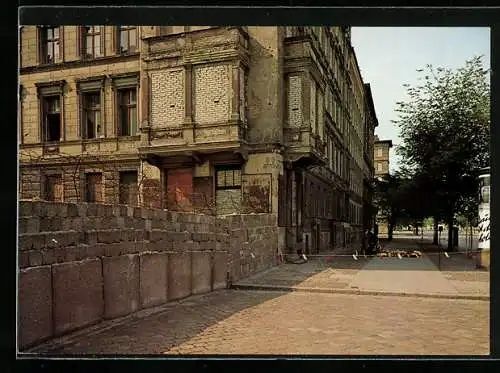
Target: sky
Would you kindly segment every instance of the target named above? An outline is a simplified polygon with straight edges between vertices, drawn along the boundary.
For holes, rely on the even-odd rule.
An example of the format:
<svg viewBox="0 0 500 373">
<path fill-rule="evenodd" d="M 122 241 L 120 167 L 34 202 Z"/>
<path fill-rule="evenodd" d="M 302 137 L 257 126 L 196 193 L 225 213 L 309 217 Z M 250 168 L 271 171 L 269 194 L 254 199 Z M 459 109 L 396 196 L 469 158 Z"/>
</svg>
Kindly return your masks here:
<svg viewBox="0 0 500 373">
<path fill-rule="evenodd" d="M 391 150 L 390 167 L 391 172 L 399 168 L 399 158 L 395 153 L 395 146 L 400 143 L 398 126 L 390 121 L 398 119 L 398 114 L 395 110 L 397 101 L 403 101 L 407 98 L 406 93 L 405 83 L 412 85 L 417 84 L 417 80 L 422 74 L 415 71 L 429 64 L 438 67 L 456 69 L 465 65 L 465 61 L 477 55 L 484 55 L 483 61 L 486 68 L 490 68 L 490 28 L 456 27 L 352 27 L 352 42 L 364 82 L 370 84 L 379 125 L 374 132 L 382 140 L 391 139 L 394 146 Z"/>
</svg>

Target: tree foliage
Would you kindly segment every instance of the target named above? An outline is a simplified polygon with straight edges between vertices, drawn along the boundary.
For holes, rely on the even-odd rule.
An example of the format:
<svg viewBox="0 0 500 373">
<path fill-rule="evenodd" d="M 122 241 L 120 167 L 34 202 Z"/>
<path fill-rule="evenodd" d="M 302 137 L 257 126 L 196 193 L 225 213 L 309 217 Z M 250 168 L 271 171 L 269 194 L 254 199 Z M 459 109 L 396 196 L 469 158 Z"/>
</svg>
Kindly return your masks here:
<svg viewBox="0 0 500 373">
<path fill-rule="evenodd" d="M 482 55 L 466 61 L 465 66 L 454 70 L 427 65 L 425 69 L 417 70 L 424 75 L 416 86 L 406 85 L 407 89 L 408 99 L 397 103 L 398 120 L 394 121 L 400 129 L 402 144 L 397 150 L 402 159 L 402 163 L 412 176 L 413 183 L 417 188 L 413 190 L 415 200 L 421 201 L 424 215 L 431 216 L 443 216 L 448 223 L 450 230 L 450 238 L 454 214 L 458 212 L 466 214 L 471 220 L 477 209 L 476 192 L 477 188 L 476 173 L 478 168 L 489 166 L 490 107 L 490 95 L 489 70 L 483 67 Z"/>
</svg>

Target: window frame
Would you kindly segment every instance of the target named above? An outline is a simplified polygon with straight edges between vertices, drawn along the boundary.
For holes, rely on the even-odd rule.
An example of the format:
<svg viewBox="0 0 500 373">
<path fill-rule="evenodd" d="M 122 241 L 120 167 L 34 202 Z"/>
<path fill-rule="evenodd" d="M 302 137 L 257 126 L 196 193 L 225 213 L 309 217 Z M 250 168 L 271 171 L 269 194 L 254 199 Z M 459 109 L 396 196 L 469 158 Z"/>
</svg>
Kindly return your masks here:
<svg viewBox="0 0 500 373">
<path fill-rule="evenodd" d="M 81 98 L 82 105 L 81 108 L 82 134 L 84 139 L 87 140 L 102 138 L 104 137 L 103 131 L 102 114 L 102 102 L 101 92 L 98 90 L 94 91 L 88 91 L 81 93 L 82 97 Z M 87 125 L 89 118 L 93 118 L 93 129 L 92 129 L 94 136 L 89 137 L 89 128 Z M 96 96 L 97 100 L 93 100 L 94 96 Z M 95 120 L 99 117 L 99 121 Z"/>
<path fill-rule="evenodd" d="M 80 55 L 83 60 L 88 60 L 97 59 L 105 57 L 105 27 L 101 25 L 88 25 L 84 26 L 79 26 L 80 30 Z M 92 35 L 93 51 L 92 55 L 87 55 L 87 37 Z M 95 38 L 97 37 L 99 38 L 100 46 L 99 50 L 101 55 L 97 56 L 95 54 Z M 95 28 L 99 28 L 99 32 L 93 32 L 89 33 L 86 29 L 88 27 Z"/>
<path fill-rule="evenodd" d="M 63 26 L 47 25 L 49 26 L 37 26 L 37 61 L 39 65 L 47 65 L 60 63 L 64 61 L 63 34 Z M 57 43 L 57 53 L 58 57 L 57 60 L 54 56 L 53 62 L 48 60 L 48 43 Z M 57 39 L 53 36 L 50 40 L 47 33 L 50 29 L 58 32 Z M 53 50 L 55 56 L 55 48 L 55 46 Z"/>
<path fill-rule="evenodd" d="M 138 112 L 137 87 L 129 87 L 127 88 L 121 88 L 117 89 L 116 95 L 117 99 L 116 101 L 117 105 L 117 131 L 118 137 L 126 137 L 135 136 L 139 133 L 138 124 Z M 128 134 L 124 134 L 123 128 L 124 110 L 126 106 L 127 118 L 127 124 Z M 131 110 L 133 107 L 135 110 L 135 133 L 134 133 L 131 122 Z M 132 104 L 131 96 L 131 92 L 135 92 L 135 100 Z M 127 94 L 127 102 L 125 105 L 123 101 L 125 91 Z"/>
<path fill-rule="evenodd" d="M 106 125 L 104 120 L 105 106 L 105 76 L 101 76 L 99 77 L 94 77 L 87 79 L 82 79 L 77 81 L 77 90 L 79 107 L 78 108 L 78 116 L 79 120 L 78 131 L 78 137 L 82 140 L 92 140 L 106 138 Z M 101 130 L 100 135 L 97 129 L 97 124 L 95 130 L 95 137 L 91 138 L 88 138 L 87 130 L 84 112 L 86 107 L 85 96 L 94 93 L 99 93 L 99 122 L 101 126 Z"/>
<path fill-rule="evenodd" d="M 140 76 L 138 72 L 133 73 L 119 74 L 111 76 L 111 86 L 113 93 L 114 117 L 113 121 L 114 125 L 114 130 L 117 137 L 129 137 L 140 136 L 141 130 L 139 111 L 140 109 Z M 125 136 L 121 136 L 121 132 L 120 97 L 120 91 L 128 90 L 131 89 L 136 89 L 136 133 Z"/>
<path fill-rule="evenodd" d="M 64 114 L 64 89 L 66 82 L 65 80 L 42 83 L 35 83 L 37 90 L 37 94 L 39 109 L 39 118 L 38 122 L 39 136 L 40 143 L 43 144 L 47 143 L 50 144 L 59 143 L 65 140 L 66 135 L 65 131 Z M 44 100 L 50 97 L 59 97 L 60 131 L 60 138 L 56 141 L 46 141 L 46 124 L 47 126 Z"/>
<path fill-rule="evenodd" d="M 242 169 L 241 165 L 219 165 L 215 167 L 215 188 L 217 192 L 217 190 L 238 189 L 242 189 Z M 219 186 L 219 172 L 224 172 L 225 178 L 224 182 L 225 186 Z M 231 185 L 227 185 L 226 181 L 227 179 L 227 172 L 232 171 L 232 181 Z M 235 175 L 234 171 L 239 171 L 239 184 L 235 183 Z"/>
<path fill-rule="evenodd" d="M 214 192 L 217 213 L 219 213 L 219 202 L 217 198 L 219 191 L 239 191 L 240 205 L 236 211 L 240 211 L 244 204 L 243 197 L 243 190 L 242 186 L 243 178 L 243 174 L 242 165 L 238 164 L 221 164 L 219 165 L 215 165 L 214 180 L 214 184 L 215 194 Z M 226 180 L 226 176 L 228 171 L 232 171 L 232 184 L 227 186 Z M 224 185 L 219 187 L 219 174 L 224 171 Z M 235 181 L 235 175 L 234 171 L 239 171 L 240 178 L 239 179 L 239 186 Z M 236 209 L 230 209 L 234 212 Z"/>
<path fill-rule="evenodd" d="M 139 34 L 139 26 L 123 25 L 117 25 L 115 35 L 116 40 L 115 45 L 116 53 L 120 55 L 134 54 L 139 52 L 139 45 L 140 41 Z M 135 29 L 135 40 L 136 44 L 134 49 L 136 50 L 130 51 L 130 31 Z M 123 32 L 127 32 L 127 50 L 122 50 L 121 42 L 122 34 Z"/>
</svg>

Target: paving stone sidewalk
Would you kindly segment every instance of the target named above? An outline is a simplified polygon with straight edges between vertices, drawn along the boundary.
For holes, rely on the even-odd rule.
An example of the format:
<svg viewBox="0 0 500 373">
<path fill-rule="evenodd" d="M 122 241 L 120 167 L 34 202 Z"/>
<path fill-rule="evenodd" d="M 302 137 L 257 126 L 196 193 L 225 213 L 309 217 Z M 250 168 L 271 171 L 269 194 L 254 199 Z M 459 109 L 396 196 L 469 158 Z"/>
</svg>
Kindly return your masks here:
<svg viewBox="0 0 500 373">
<path fill-rule="evenodd" d="M 376 295 L 386 294 L 391 295 L 397 294 L 411 296 L 460 298 L 489 300 L 489 272 L 476 269 L 473 260 L 467 259 L 463 253 L 450 253 L 448 258 L 442 255 L 439 263 L 435 253 L 425 253 L 421 258 L 372 258 L 358 255 L 356 261 L 351 255 L 335 256 L 328 254 L 317 256 L 310 255 L 308 263 L 298 264 L 287 263 L 233 284 L 234 289 L 287 290 L 367 294 Z M 413 239 L 395 240 L 391 242 L 384 242 L 383 247 L 389 250 L 414 250 L 422 248 L 418 241 Z"/>
<path fill-rule="evenodd" d="M 68 354 L 167 354 L 244 354 L 299 355 L 305 354 L 344 355 L 483 355 L 489 354 L 489 299 L 486 294 L 489 287 L 489 272 L 476 271 L 467 258 L 452 254 L 439 271 L 432 256 L 427 255 L 425 259 L 365 258 L 360 255 L 356 261 L 351 256 L 315 258 L 304 264 L 285 264 L 256 275 L 244 281 L 261 291 L 223 290 L 170 303 L 150 311 L 142 311 L 136 316 L 116 322 L 109 322 L 39 346 L 33 352 L 55 355 Z M 399 281 L 406 286 L 415 286 L 426 275 L 432 274 L 453 295 L 448 298 L 404 296 L 400 293 L 378 296 L 368 292 L 361 296 L 358 289 L 352 289 L 353 284 L 366 282 L 371 283 L 385 271 L 381 287 L 386 289 Z M 458 296 L 484 294 L 480 300 Z M 270 291 L 273 285 L 288 291 Z M 310 291 L 326 288 L 327 292 Z M 289 291 L 295 288 L 304 291 Z"/>
<path fill-rule="evenodd" d="M 426 299 L 380 296 L 367 296 L 297 292 L 243 291 L 225 290 L 191 298 L 167 306 L 160 312 L 93 333 L 83 334 L 64 343 L 43 346 L 38 352 L 54 356 L 68 354 L 78 355 L 127 354 L 189 355 L 194 354 L 246 354 L 297 355 L 312 354 L 337 355 L 485 355 L 489 353 L 489 302 L 445 299 Z"/>
</svg>

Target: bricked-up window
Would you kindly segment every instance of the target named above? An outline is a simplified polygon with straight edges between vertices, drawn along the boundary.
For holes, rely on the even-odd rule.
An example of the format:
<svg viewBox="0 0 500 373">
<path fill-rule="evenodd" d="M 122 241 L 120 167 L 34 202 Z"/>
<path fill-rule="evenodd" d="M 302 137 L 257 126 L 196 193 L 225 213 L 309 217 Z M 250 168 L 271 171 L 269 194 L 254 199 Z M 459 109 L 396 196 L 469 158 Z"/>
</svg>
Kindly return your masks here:
<svg viewBox="0 0 500 373">
<path fill-rule="evenodd" d="M 84 139 L 91 139 L 103 136 L 101 121 L 101 96 L 99 91 L 95 92 L 86 92 L 82 94 L 82 134 Z"/>
<path fill-rule="evenodd" d="M 136 135 L 137 131 L 137 113 L 136 92 L 136 88 L 131 88 L 127 89 L 123 89 L 118 91 L 119 114 L 119 136 L 132 136 Z"/>
<path fill-rule="evenodd" d="M 40 61 L 47 64 L 60 62 L 60 28 L 57 26 L 49 26 L 45 27 L 40 27 Z"/>
<path fill-rule="evenodd" d="M 242 196 L 241 187 L 241 166 L 219 166 L 216 170 L 216 204 L 217 214 L 221 215 L 230 214 L 234 212 L 238 213 L 241 209 Z"/>
<path fill-rule="evenodd" d="M 138 41 L 138 35 L 136 26 L 119 26 L 118 32 L 119 38 L 119 53 L 134 53 L 137 51 Z"/>
<path fill-rule="evenodd" d="M 85 176 L 85 201 L 88 202 L 103 203 L 102 173 L 87 173 Z"/>
<path fill-rule="evenodd" d="M 57 201 L 61 202 L 63 199 L 63 190 L 62 175 L 46 175 L 45 178 L 45 200 L 50 201 Z"/>
<path fill-rule="evenodd" d="M 103 56 L 102 30 L 102 26 L 84 26 L 82 34 L 83 48 L 83 54 L 85 58 L 94 58 Z"/>
<path fill-rule="evenodd" d="M 120 172 L 119 193 L 119 198 L 120 204 L 124 204 L 133 206 L 137 205 L 138 178 L 137 171 L 124 171 Z"/>
<path fill-rule="evenodd" d="M 61 137 L 61 117 L 60 96 L 50 96 L 48 97 L 42 97 L 42 138 L 43 142 L 56 142 L 60 141 Z"/>
</svg>

